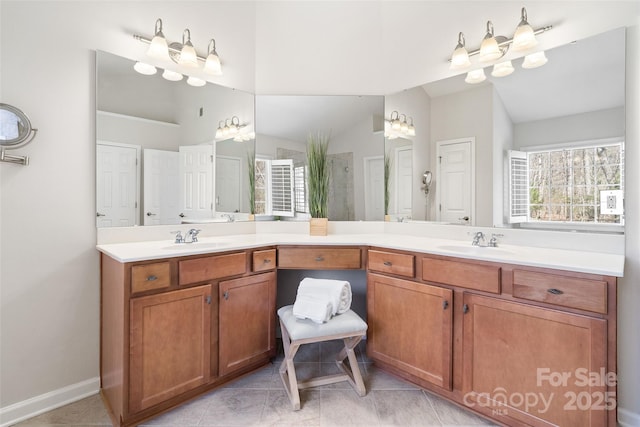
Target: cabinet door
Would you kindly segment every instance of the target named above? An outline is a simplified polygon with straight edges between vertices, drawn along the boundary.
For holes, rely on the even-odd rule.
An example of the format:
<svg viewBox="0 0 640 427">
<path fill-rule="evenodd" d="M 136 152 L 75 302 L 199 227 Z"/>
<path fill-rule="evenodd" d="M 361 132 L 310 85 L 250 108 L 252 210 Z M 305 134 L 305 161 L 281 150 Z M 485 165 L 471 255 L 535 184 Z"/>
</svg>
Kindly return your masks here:
<svg viewBox="0 0 640 427">
<path fill-rule="evenodd" d="M 129 404 L 131 413 L 147 408 L 205 383 L 209 380 L 210 368 L 211 285 L 192 288 L 132 299 L 130 303 L 130 393 Z"/>
<path fill-rule="evenodd" d="M 606 334 L 606 320 L 535 307 L 466 293 L 464 297 L 463 386 L 464 402 L 467 406 L 488 408 L 494 418 L 509 425 L 518 424 L 514 420 L 534 426 L 606 426 L 607 412 L 603 409 L 615 407 L 615 392 L 608 394 L 604 384 L 614 380 L 607 377 L 606 368 L 607 341 Z"/>
<path fill-rule="evenodd" d="M 451 389 L 452 349 L 452 290 L 374 274 L 368 274 L 367 304 L 368 310 L 368 353 L 371 358 L 391 365 L 403 371 L 449 390 Z"/>
<path fill-rule="evenodd" d="M 219 347 L 220 377 L 269 357 L 275 355 L 275 322 L 276 274 L 272 272 L 227 281 L 219 282 Z"/>
</svg>

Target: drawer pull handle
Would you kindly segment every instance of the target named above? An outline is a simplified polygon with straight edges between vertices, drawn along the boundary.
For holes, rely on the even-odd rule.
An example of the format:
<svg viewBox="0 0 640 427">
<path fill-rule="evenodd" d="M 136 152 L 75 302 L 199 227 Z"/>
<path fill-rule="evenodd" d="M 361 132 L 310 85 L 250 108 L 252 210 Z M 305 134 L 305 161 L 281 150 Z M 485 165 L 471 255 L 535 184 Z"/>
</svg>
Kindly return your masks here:
<svg viewBox="0 0 640 427">
<path fill-rule="evenodd" d="M 469 312 L 469 306 L 467 304 L 463 304 L 463 313 L 465 314 Z"/>
<path fill-rule="evenodd" d="M 442 306 L 443 304 L 443 309 L 446 310 L 448 308 L 449 304 L 450 303 L 446 300 L 444 300 Z"/>
<path fill-rule="evenodd" d="M 315 258 L 315 260 L 316 262 L 320 262 L 324 261 L 324 257 L 323 256 L 319 256 Z"/>
<path fill-rule="evenodd" d="M 547 290 L 547 292 L 548 292 L 555 295 L 560 295 L 564 293 L 563 291 L 555 288 L 552 288 Z"/>
<path fill-rule="evenodd" d="M 263 262 L 264 264 L 268 264 L 271 263 L 271 259 L 264 259 Z"/>
<path fill-rule="evenodd" d="M 151 276 L 148 276 L 146 280 L 149 281 L 154 281 L 158 279 L 158 277 L 154 275 L 149 275 Z"/>
<path fill-rule="evenodd" d="M 391 267 L 392 266 L 392 262 L 390 261 L 384 261 L 383 264 L 388 267 Z"/>
</svg>

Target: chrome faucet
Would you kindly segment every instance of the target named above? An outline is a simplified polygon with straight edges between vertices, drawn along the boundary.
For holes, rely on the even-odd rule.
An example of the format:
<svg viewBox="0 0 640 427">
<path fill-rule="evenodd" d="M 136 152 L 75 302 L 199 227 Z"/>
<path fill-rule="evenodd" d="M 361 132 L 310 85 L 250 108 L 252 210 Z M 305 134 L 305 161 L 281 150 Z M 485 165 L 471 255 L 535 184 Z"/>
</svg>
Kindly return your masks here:
<svg viewBox="0 0 640 427">
<path fill-rule="evenodd" d="M 202 230 L 198 229 L 194 229 L 192 228 L 187 232 L 186 236 L 183 241 L 185 242 L 183 243 L 193 243 L 198 242 L 198 237 L 197 239 L 198 233 Z M 190 238 L 192 240 L 186 240 Z"/>
<path fill-rule="evenodd" d="M 221 217 L 225 218 L 225 217 L 227 218 L 227 222 L 233 222 L 235 221 L 235 217 L 233 215 L 229 214 L 221 214 Z"/>
<path fill-rule="evenodd" d="M 505 235 L 501 234 L 492 234 L 492 236 L 488 244 L 489 247 L 497 247 L 497 243 L 498 243 L 497 239 L 498 237 L 502 237 Z"/>
<path fill-rule="evenodd" d="M 480 231 L 479 231 L 474 234 L 474 235 L 472 243 L 473 246 L 481 246 L 480 243 L 480 241 L 484 242 L 485 240 L 484 233 Z"/>
<path fill-rule="evenodd" d="M 183 243 L 186 241 L 181 233 L 181 231 L 172 231 L 171 234 L 175 234 L 175 242 L 176 244 Z"/>
</svg>

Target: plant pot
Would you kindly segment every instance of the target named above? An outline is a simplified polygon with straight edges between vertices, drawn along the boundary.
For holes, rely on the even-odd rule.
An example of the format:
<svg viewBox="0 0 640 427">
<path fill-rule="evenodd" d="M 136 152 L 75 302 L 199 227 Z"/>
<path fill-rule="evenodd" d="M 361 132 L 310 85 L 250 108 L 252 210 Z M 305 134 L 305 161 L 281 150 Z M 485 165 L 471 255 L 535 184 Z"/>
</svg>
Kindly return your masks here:
<svg viewBox="0 0 640 427">
<path fill-rule="evenodd" d="M 255 221 L 255 215 L 253 214 L 249 214 L 248 217 L 248 221 Z"/>
<path fill-rule="evenodd" d="M 328 218 L 310 218 L 310 235 L 319 236 L 326 236 L 328 233 Z"/>
<path fill-rule="evenodd" d="M 390 222 L 391 220 L 391 216 L 387 214 L 388 215 L 384 215 L 384 221 L 386 222 Z"/>
</svg>

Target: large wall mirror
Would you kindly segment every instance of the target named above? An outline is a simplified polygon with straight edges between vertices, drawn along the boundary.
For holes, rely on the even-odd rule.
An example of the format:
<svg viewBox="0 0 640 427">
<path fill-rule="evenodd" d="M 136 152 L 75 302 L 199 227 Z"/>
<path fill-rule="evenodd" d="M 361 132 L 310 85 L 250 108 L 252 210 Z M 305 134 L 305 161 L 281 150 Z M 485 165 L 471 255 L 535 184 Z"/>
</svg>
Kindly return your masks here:
<svg viewBox="0 0 640 427">
<path fill-rule="evenodd" d="M 384 165 L 383 151 L 384 147 L 383 125 L 384 97 L 380 96 L 267 96 L 257 95 L 256 100 L 256 157 L 259 165 L 256 180 L 256 195 L 257 213 L 267 217 L 278 216 L 284 219 L 308 219 L 308 208 L 305 201 L 305 173 L 307 140 L 310 135 L 323 135 L 329 137 L 328 158 L 330 173 L 330 184 L 328 208 L 328 219 L 334 221 L 371 220 L 384 220 L 384 200 L 383 187 Z M 269 173 L 270 165 L 288 165 L 293 174 L 291 203 L 276 208 L 275 201 L 285 199 L 274 186 L 280 185 L 279 178 Z"/>
<path fill-rule="evenodd" d="M 552 173 L 538 189 L 529 188 L 531 203 L 530 216 L 567 218 L 567 229 L 575 229 L 577 224 L 596 217 L 603 225 L 603 229 L 622 233 L 623 215 L 607 212 L 600 204 L 600 191 L 620 189 L 623 182 L 623 152 L 611 146 L 624 141 L 625 103 L 625 30 L 621 28 L 546 51 L 548 61 L 544 66 L 533 69 L 521 69 L 522 58 L 513 60 L 514 72 L 506 77 L 491 77 L 491 67 L 484 68 L 488 78 L 480 84 L 465 84 L 465 75 L 459 75 L 385 97 L 385 119 L 390 120 L 394 110 L 415 122 L 416 136 L 394 135 L 387 137 L 385 151 L 391 160 L 391 213 L 399 220 L 413 219 L 482 226 L 510 226 L 508 184 L 505 178 L 505 154 L 508 150 L 547 151 L 557 148 L 593 146 L 593 150 L 567 150 L 560 161 L 563 170 Z M 443 162 L 461 159 L 469 155 L 470 162 L 460 170 L 443 166 Z M 529 155 L 528 168 L 535 168 L 534 161 L 542 165 L 549 157 L 540 156 L 535 159 Z M 431 185 L 425 186 L 425 172 L 431 172 Z M 564 205 L 569 198 L 574 202 L 571 208 Z M 533 204 L 539 203 L 538 210 L 533 209 Z M 470 179 L 461 179 L 467 172 Z M 538 194 L 548 189 L 548 195 Z"/>
<path fill-rule="evenodd" d="M 97 167 L 97 202 L 96 215 L 98 227 L 217 222 L 248 219 L 250 212 L 250 166 L 255 152 L 254 95 L 209 83 L 200 87 L 189 86 L 186 75 L 181 81 L 170 81 L 162 77 L 162 69 L 153 75 L 144 75 L 134 71 L 134 61 L 98 50 L 96 55 L 97 67 L 96 119 Z"/>
</svg>

